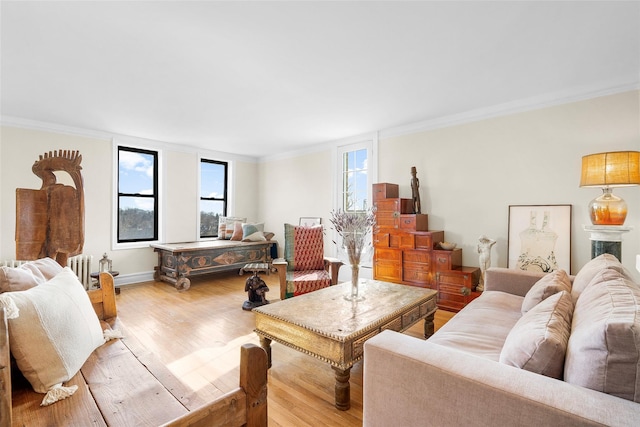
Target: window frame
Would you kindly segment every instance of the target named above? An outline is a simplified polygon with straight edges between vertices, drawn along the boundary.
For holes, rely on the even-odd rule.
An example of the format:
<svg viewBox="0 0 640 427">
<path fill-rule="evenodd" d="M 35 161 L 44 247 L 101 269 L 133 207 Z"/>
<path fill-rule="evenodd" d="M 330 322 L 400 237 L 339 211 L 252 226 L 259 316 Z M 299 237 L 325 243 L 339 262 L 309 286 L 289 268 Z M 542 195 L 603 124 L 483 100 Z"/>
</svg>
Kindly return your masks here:
<svg viewBox="0 0 640 427">
<path fill-rule="evenodd" d="M 157 243 L 161 241 L 162 237 L 162 202 L 161 198 L 162 190 L 162 183 L 161 179 L 162 175 L 162 150 L 151 148 L 128 143 L 120 143 L 114 140 L 113 143 L 113 163 L 114 165 L 113 184 L 115 199 L 113 204 L 112 227 L 112 250 L 122 249 L 141 248 L 147 247 L 152 243 Z M 154 199 L 154 234 L 152 238 L 138 239 L 120 239 L 119 232 L 119 218 L 120 201 L 121 197 L 141 197 Z M 119 186 L 120 175 L 119 164 L 121 150 L 131 152 L 152 155 L 154 159 L 153 195 L 144 195 L 137 193 L 121 193 Z"/>
<path fill-rule="evenodd" d="M 219 237 L 217 234 L 213 236 L 203 236 L 201 232 L 202 205 L 202 201 L 223 201 L 223 211 L 221 216 L 226 217 L 229 210 L 229 178 L 230 162 L 222 160 L 217 160 L 201 157 L 199 158 L 198 191 L 199 195 L 198 202 L 197 217 L 198 231 L 198 238 L 202 240 L 211 239 L 215 239 Z M 224 194 L 223 198 L 207 197 L 202 196 L 202 163 L 207 163 L 224 165 Z"/>
<path fill-rule="evenodd" d="M 334 210 L 340 209 L 344 209 L 343 184 L 343 177 L 345 172 L 343 166 L 343 155 L 348 152 L 356 151 L 360 149 L 367 149 L 367 207 L 372 207 L 372 184 L 378 181 L 378 133 L 371 134 L 346 140 L 336 143 L 333 153 L 333 162 L 335 170 L 333 174 L 334 180 Z M 337 249 L 337 245 L 332 245 L 334 248 L 334 256 L 346 261 L 346 257 Z M 370 267 L 372 256 L 371 259 L 366 260 L 360 265 L 363 267 Z M 339 237 L 334 230 L 332 230 L 334 242 L 339 242 Z"/>
</svg>

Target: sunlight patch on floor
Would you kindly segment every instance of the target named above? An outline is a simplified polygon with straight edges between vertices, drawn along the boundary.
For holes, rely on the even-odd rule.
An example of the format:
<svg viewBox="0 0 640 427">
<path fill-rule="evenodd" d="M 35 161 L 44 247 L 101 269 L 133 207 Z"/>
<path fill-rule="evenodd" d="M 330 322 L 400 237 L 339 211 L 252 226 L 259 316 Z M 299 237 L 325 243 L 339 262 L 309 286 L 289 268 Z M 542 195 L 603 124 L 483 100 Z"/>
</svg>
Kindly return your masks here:
<svg viewBox="0 0 640 427">
<path fill-rule="evenodd" d="M 180 379 L 181 382 L 193 390 L 196 391 L 212 383 L 217 379 L 237 369 L 240 361 L 240 347 L 246 343 L 251 343 L 259 345 L 259 340 L 255 332 L 235 338 L 225 345 L 216 347 L 209 347 L 198 350 L 168 364 L 167 367 L 173 375 Z M 238 375 L 234 375 L 236 382 Z"/>
</svg>

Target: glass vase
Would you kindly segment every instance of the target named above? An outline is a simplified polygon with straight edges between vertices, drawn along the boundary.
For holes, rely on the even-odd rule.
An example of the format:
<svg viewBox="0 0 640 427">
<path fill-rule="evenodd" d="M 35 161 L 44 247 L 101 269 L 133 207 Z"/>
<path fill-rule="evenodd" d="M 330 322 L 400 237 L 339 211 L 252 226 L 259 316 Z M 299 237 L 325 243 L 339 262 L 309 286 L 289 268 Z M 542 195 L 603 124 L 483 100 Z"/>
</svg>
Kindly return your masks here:
<svg viewBox="0 0 640 427">
<path fill-rule="evenodd" d="M 362 299 L 359 295 L 359 270 L 360 272 L 359 264 L 351 264 L 351 280 L 349 294 L 345 295 L 345 299 L 352 301 L 358 301 Z"/>
</svg>

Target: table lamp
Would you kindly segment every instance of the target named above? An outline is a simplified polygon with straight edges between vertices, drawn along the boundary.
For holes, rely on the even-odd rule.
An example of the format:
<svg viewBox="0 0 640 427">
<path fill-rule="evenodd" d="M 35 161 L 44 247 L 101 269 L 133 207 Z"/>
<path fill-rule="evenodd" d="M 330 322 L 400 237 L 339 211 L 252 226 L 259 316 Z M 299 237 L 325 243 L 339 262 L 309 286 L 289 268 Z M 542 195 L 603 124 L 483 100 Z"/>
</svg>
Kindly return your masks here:
<svg viewBox="0 0 640 427">
<path fill-rule="evenodd" d="M 619 151 L 586 155 L 582 157 L 582 167 L 580 187 L 602 187 L 603 194 L 590 202 L 589 207 L 590 217 L 593 225 L 611 225 L 620 226 L 624 224 L 627 213 L 627 205 L 625 201 L 612 193 L 612 187 L 640 185 L 640 152 L 634 151 Z"/>
</svg>

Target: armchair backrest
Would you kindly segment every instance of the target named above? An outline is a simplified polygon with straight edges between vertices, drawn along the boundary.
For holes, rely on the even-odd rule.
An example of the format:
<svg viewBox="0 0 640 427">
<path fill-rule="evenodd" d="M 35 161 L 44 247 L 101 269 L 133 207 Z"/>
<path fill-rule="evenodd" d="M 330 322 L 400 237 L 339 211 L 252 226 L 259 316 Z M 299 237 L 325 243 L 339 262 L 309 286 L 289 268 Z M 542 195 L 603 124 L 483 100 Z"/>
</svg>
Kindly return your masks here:
<svg viewBox="0 0 640 427">
<path fill-rule="evenodd" d="M 289 224 L 285 224 L 285 242 L 284 255 L 288 264 L 287 269 L 291 271 L 312 270 L 324 270 L 324 235 L 322 225 L 309 227 L 303 226 L 297 226 Z"/>
</svg>

